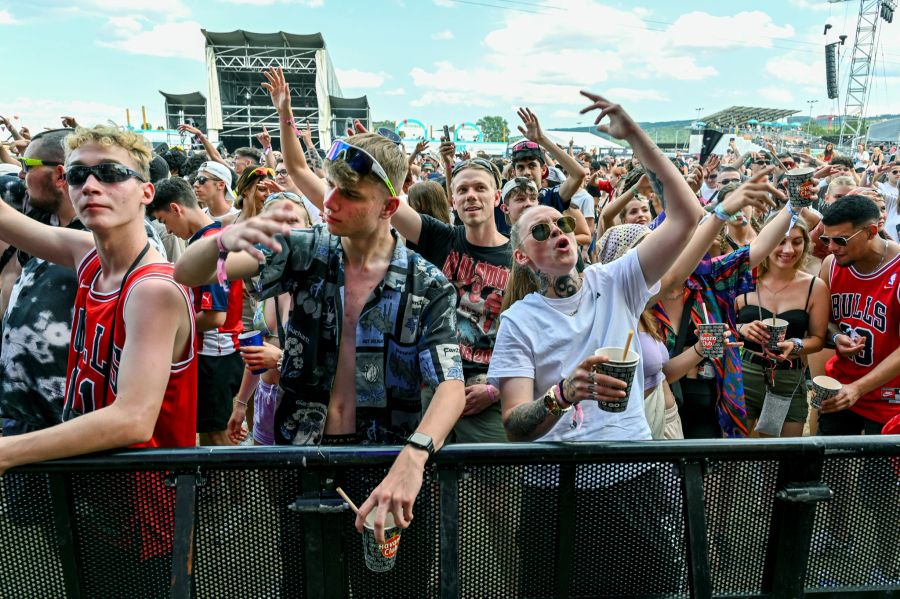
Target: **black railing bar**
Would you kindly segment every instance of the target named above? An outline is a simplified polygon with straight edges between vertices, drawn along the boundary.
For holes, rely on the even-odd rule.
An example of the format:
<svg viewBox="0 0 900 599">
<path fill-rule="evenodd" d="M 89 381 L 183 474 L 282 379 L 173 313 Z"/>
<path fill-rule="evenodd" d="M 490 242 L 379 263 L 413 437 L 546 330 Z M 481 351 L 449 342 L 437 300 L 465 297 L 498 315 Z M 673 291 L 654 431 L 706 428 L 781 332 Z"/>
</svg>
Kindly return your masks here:
<svg viewBox="0 0 900 599">
<path fill-rule="evenodd" d="M 434 459 L 435 463 L 510 464 L 578 462 L 584 463 L 645 462 L 671 462 L 683 459 L 750 459 L 773 460 L 803 457 L 812 454 L 824 454 L 830 457 L 850 457 L 862 455 L 900 455 L 900 436 L 804 437 L 786 439 L 699 440 L 683 441 L 478 444 L 446 446 Z M 250 447 L 218 447 L 134 450 L 96 454 L 17 467 L 16 472 L 69 472 L 76 470 L 176 469 L 182 467 L 202 466 L 216 468 L 301 468 L 321 466 L 356 466 L 389 465 L 402 447 L 398 446 L 369 447 L 365 446 L 335 447 L 313 446 L 254 446 Z"/>
</svg>

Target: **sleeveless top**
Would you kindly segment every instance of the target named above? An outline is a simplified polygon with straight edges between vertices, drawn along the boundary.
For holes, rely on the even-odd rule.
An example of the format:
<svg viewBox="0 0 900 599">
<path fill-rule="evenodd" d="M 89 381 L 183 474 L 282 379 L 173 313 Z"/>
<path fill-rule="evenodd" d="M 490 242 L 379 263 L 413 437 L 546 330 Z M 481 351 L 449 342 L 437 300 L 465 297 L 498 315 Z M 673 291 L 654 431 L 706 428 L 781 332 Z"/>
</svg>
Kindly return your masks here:
<svg viewBox="0 0 900 599">
<path fill-rule="evenodd" d="M 639 330 L 639 340 L 641 347 L 641 353 L 642 357 L 641 364 L 643 369 L 644 383 L 644 391 L 650 390 L 660 384 L 665 380 L 665 375 L 662 370 L 669 359 L 668 351 L 664 343 L 654 338 L 648 333 Z"/>
<path fill-rule="evenodd" d="M 842 267 L 832 262 L 830 273 L 831 318 L 845 334 L 854 333 L 867 341 L 864 349 L 851 360 L 837 354 L 826 364 L 826 374 L 846 384 L 865 376 L 900 346 L 898 331 L 900 317 L 900 254 L 875 272 L 867 274 L 858 273 L 854 267 Z M 863 417 L 883 424 L 900 412 L 900 374 L 863 396 L 849 409 Z"/>
<path fill-rule="evenodd" d="M 804 309 L 794 309 L 774 314 L 774 317 L 787 321 L 788 325 L 784 340 L 794 338 L 804 338 L 808 330 L 809 320 L 808 308 L 812 289 L 815 283 L 816 277 L 812 276 L 809 285 Z M 744 304 L 739 311 L 737 321 L 738 325 L 752 322 L 758 320 L 765 320 L 773 317 L 772 311 L 748 302 L 747 293 L 743 293 Z M 744 347 L 751 351 L 762 354 L 763 350 L 760 345 L 745 338 Z"/>
<path fill-rule="evenodd" d="M 126 337 L 124 310 L 130 294 L 141 281 L 153 279 L 170 281 L 181 293 L 185 301 L 185 309 L 190 315 L 192 329 L 187 348 L 181 360 L 170 365 L 170 376 L 152 437 L 149 441 L 131 446 L 137 448 L 193 447 L 196 443 L 196 418 L 197 366 L 194 343 L 194 315 L 188 290 L 173 279 L 174 267 L 171 263 L 154 263 L 137 267 L 128 277 L 121 290 L 122 302 L 118 290 L 108 293 L 100 293 L 93 288 L 102 268 L 95 248 L 83 258 L 77 272 L 78 282 L 74 306 L 74 315 L 67 367 L 68 373 L 63 413 L 69 418 L 97 410 L 112 404 L 116 399 L 119 364 Z M 108 389 L 104 392 L 106 362 L 109 357 L 109 340 L 107 334 L 112 328 L 115 318 L 114 339 Z"/>
</svg>

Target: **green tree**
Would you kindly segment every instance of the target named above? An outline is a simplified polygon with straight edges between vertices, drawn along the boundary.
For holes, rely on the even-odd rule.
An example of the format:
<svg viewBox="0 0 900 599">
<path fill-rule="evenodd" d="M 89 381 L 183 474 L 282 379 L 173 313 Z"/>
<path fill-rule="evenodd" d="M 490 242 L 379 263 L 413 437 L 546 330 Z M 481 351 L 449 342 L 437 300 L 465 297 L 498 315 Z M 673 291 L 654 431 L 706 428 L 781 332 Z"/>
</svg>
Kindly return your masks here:
<svg viewBox="0 0 900 599">
<path fill-rule="evenodd" d="M 372 130 L 375 131 L 380 128 L 387 128 L 394 132 L 396 126 L 396 122 L 389 120 L 380 120 L 378 121 L 374 121 L 372 125 Z"/>
<path fill-rule="evenodd" d="M 484 116 L 475 123 L 482 129 L 485 137 L 485 141 L 492 142 L 502 142 L 508 138 L 509 134 L 509 127 L 507 121 L 501 116 Z"/>
</svg>

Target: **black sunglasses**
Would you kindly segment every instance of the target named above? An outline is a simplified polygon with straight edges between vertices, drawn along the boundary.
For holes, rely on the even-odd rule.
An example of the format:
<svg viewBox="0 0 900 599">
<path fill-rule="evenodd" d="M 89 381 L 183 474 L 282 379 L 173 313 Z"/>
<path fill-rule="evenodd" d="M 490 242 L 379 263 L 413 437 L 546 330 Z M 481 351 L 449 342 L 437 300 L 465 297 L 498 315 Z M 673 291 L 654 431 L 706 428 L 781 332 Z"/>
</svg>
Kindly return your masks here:
<svg viewBox="0 0 900 599">
<path fill-rule="evenodd" d="M 841 247 L 846 247 L 851 239 L 856 236 L 860 233 L 866 229 L 861 229 L 849 237 L 843 236 L 835 236 L 833 237 L 824 235 L 820 235 L 819 238 L 824 245 L 827 246 L 832 242 Z"/>
<path fill-rule="evenodd" d="M 770 162 L 766 160 L 758 160 L 753 162 L 758 165 L 766 166 L 770 164 Z"/>
<path fill-rule="evenodd" d="M 550 223 L 539 223 L 532 226 L 530 230 L 530 234 L 536 241 L 541 242 L 546 241 L 550 237 L 552 229 Z M 574 217 L 568 216 L 563 216 L 555 221 L 555 225 L 563 234 L 572 233 L 575 229 L 575 221 Z"/>
<path fill-rule="evenodd" d="M 139 173 L 118 163 L 103 163 L 93 166 L 75 165 L 68 167 L 65 172 L 66 181 L 69 185 L 76 186 L 82 186 L 90 175 L 94 175 L 97 180 L 104 183 L 119 183 L 133 177 L 143 182 L 147 182 L 147 179 Z"/>
</svg>

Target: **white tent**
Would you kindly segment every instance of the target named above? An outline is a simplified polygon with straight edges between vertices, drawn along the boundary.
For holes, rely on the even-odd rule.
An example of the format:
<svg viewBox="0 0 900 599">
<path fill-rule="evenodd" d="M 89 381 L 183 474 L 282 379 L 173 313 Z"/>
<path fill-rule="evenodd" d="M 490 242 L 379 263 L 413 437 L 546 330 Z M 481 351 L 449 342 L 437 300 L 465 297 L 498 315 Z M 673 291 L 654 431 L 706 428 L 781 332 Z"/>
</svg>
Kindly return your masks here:
<svg viewBox="0 0 900 599">
<path fill-rule="evenodd" d="M 570 140 L 574 140 L 574 145 L 581 148 L 588 149 L 598 148 L 599 149 L 623 149 L 623 146 L 591 133 L 583 132 L 576 132 L 553 130 L 549 130 L 545 132 L 551 139 L 560 145 L 567 146 Z"/>
</svg>

